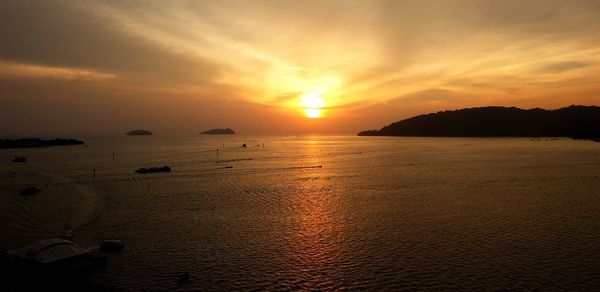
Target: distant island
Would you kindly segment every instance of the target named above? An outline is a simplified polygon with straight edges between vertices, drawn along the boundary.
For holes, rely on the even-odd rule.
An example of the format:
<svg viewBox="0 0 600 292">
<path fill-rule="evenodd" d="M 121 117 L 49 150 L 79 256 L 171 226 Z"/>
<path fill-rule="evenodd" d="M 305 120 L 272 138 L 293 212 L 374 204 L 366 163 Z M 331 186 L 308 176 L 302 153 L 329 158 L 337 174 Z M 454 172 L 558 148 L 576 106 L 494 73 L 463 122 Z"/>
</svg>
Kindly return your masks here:
<svg viewBox="0 0 600 292">
<path fill-rule="evenodd" d="M 126 135 L 152 135 L 152 132 L 151 132 L 147 130 L 132 130 L 128 132 L 127 131 Z"/>
<path fill-rule="evenodd" d="M 24 148 L 47 147 L 55 146 L 76 145 L 80 145 L 85 143 L 79 140 L 73 139 L 59 139 L 45 140 L 37 138 L 24 138 L 22 139 L 0 139 L 0 148 L 6 149 L 11 148 Z"/>
<path fill-rule="evenodd" d="M 431 136 L 454 137 L 570 137 L 578 139 L 588 139 L 596 141 L 600 138 L 600 107 L 594 106 L 578 106 L 574 105 L 556 110 L 546 110 L 538 108 L 526 110 L 514 107 L 502 107 L 496 106 L 461 109 L 452 111 L 444 111 L 416 116 L 390 124 L 378 130 L 361 131 L 357 136 Z"/>
<path fill-rule="evenodd" d="M 218 129 L 213 129 L 199 133 L 202 134 L 235 134 L 235 132 L 230 128 L 219 129 L 217 128 Z"/>
</svg>

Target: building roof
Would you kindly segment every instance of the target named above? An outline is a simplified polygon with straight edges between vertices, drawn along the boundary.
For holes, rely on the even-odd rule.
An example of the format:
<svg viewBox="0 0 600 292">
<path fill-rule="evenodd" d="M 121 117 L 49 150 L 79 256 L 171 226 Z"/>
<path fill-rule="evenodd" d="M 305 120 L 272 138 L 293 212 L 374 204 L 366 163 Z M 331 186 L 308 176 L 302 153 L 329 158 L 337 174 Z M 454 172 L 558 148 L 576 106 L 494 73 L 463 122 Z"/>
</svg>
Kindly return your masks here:
<svg viewBox="0 0 600 292">
<path fill-rule="evenodd" d="M 71 241 L 59 238 L 53 239 L 45 239 L 37 242 L 25 247 L 11 250 L 7 252 L 8 254 L 36 262 L 45 264 L 69 258 L 75 257 L 89 253 L 91 251 L 80 247 Z"/>
</svg>

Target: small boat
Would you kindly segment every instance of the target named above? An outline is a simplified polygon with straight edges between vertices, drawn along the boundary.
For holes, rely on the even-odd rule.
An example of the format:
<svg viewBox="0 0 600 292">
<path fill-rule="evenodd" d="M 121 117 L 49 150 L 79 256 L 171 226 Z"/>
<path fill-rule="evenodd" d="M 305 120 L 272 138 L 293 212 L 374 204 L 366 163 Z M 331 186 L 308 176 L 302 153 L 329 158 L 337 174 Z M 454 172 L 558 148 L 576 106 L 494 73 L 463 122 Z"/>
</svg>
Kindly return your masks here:
<svg viewBox="0 0 600 292">
<path fill-rule="evenodd" d="M 89 267 L 90 250 L 81 247 L 69 240 L 58 238 L 44 239 L 27 246 L 7 251 L 6 255 L 11 265 L 21 273 L 25 274 L 29 274 L 36 277 L 41 277 L 56 278 L 83 272 Z"/>
<path fill-rule="evenodd" d="M 123 250 L 124 246 L 124 244 L 119 240 L 104 240 L 98 243 L 98 245 L 100 250 L 105 251 L 119 251 Z"/>
<path fill-rule="evenodd" d="M 135 171 L 138 173 L 142 174 L 153 173 L 166 172 L 170 172 L 171 170 L 172 169 L 168 166 L 164 166 L 160 167 L 157 167 L 141 168 Z"/>
<path fill-rule="evenodd" d="M 72 240 L 73 236 L 73 231 L 71 230 L 66 230 L 63 236 L 63 238 L 68 240 Z"/>
<path fill-rule="evenodd" d="M 29 196 L 34 195 L 42 191 L 40 189 L 36 187 L 29 187 L 22 190 L 21 190 L 19 194 L 22 196 Z"/>
<path fill-rule="evenodd" d="M 26 162 L 26 158 L 22 156 L 15 156 L 13 160 L 11 161 L 16 162 Z"/>
</svg>

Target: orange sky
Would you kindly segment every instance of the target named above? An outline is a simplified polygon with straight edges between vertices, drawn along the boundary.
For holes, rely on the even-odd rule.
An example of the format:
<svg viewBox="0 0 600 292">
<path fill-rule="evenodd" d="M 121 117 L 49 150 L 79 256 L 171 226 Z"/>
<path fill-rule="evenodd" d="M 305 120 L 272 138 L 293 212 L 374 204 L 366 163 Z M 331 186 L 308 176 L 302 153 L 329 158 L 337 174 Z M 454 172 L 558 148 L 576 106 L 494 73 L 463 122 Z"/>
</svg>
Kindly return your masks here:
<svg viewBox="0 0 600 292">
<path fill-rule="evenodd" d="M 391 122 L 418 114 L 447 109 L 491 105 L 554 108 L 575 104 L 600 105 L 600 1 L 487 1 L 449 0 L 415 1 L 320 0 L 316 1 L 247 0 L 181 1 L 15 1 L 0 1 L 0 135 L 24 135 L 113 134 L 136 128 L 149 129 L 159 134 L 193 133 L 216 127 L 232 127 L 239 133 L 258 134 L 355 133 L 360 130 L 378 128 Z M 307 111 L 320 118 L 308 119 L 306 106 L 321 108 Z"/>
</svg>

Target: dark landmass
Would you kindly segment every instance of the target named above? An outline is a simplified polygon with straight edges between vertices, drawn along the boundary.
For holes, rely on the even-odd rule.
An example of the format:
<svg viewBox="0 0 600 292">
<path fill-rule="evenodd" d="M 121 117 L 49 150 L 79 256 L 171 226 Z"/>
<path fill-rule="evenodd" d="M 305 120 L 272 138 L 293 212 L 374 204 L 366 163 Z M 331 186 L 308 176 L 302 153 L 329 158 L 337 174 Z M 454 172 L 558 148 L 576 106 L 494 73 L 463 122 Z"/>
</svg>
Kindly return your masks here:
<svg viewBox="0 0 600 292">
<path fill-rule="evenodd" d="M 426 114 L 417 116 L 393 123 L 378 130 L 371 130 L 360 132 L 357 136 L 430 136 L 453 137 L 568 137 L 598 141 L 600 137 L 600 107 L 594 106 L 574 106 L 553 110 L 546 110 L 538 108 L 526 110 L 513 107 L 488 107 L 472 108 Z"/>
<path fill-rule="evenodd" d="M 20 195 L 25 196 L 29 196 L 34 195 L 42 191 L 40 189 L 36 187 L 27 187 L 29 188 L 22 189 L 19 193 Z"/>
<path fill-rule="evenodd" d="M 588 140 L 596 142 L 600 142 L 600 136 L 596 137 L 591 137 L 579 136 L 575 136 L 571 138 L 574 138 L 572 139 L 581 140 Z"/>
<path fill-rule="evenodd" d="M 230 128 L 226 128 L 222 129 L 213 129 L 199 133 L 202 134 L 235 134 L 235 132 Z"/>
<path fill-rule="evenodd" d="M 4 139 L 0 140 L 0 147 L 5 149 L 10 148 L 23 148 L 46 147 L 55 146 L 76 145 L 80 145 L 85 143 L 79 140 L 73 139 L 61 139 L 45 140 L 37 138 L 24 138 L 22 139 Z"/>
<path fill-rule="evenodd" d="M 138 173 L 142 174 L 153 173 L 166 172 L 170 172 L 171 170 L 172 169 L 168 166 L 165 166 L 161 167 L 157 167 L 141 168 L 135 171 Z"/>
<path fill-rule="evenodd" d="M 127 131 L 126 135 L 152 135 L 152 132 L 147 130 L 132 130 L 128 132 Z"/>
</svg>

